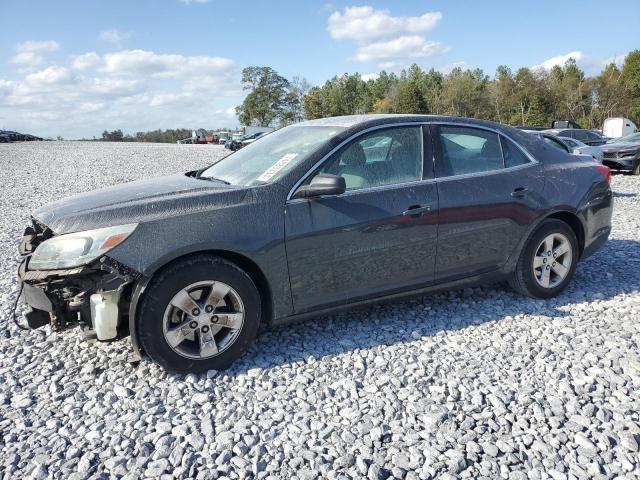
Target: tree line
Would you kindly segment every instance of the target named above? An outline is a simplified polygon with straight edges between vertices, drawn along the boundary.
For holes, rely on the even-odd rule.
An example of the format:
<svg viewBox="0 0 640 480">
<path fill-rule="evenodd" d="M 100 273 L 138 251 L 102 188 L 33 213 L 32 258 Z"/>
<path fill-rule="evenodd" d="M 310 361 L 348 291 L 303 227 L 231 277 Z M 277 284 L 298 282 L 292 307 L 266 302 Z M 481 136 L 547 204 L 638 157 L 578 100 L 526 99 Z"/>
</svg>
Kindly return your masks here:
<svg viewBox="0 0 640 480">
<path fill-rule="evenodd" d="M 514 72 L 508 66 L 499 66 L 492 79 L 480 69 L 455 68 L 447 75 L 433 69 L 426 71 L 415 64 L 397 74 L 382 71 L 375 78 L 366 80 L 358 73 L 335 76 L 320 86 L 311 86 L 305 79 L 298 77 L 288 80 L 269 67 L 248 67 L 243 70 L 242 85 L 249 92 L 242 104 L 235 109 L 242 125 L 283 126 L 303 120 L 342 115 L 373 113 L 401 113 L 449 115 L 488 119 L 511 125 L 549 127 L 554 119 L 572 120 L 586 128 L 600 128 L 607 117 L 626 116 L 640 126 L 640 49 L 627 54 L 621 69 L 614 63 L 609 64 L 596 76 L 587 76 L 574 59 L 570 59 L 562 66 L 555 66 L 549 70 L 522 67 Z"/>
<path fill-rule="evenodd" d="M 134 135 L 128 134 L 124 134 L 121 129 L 110 131 L 105 130 L 99 140 L 103 141 L 120 142 L 142 142 L 165 143 L 175 143 L 179 140 L 191 137 L 193 129 L 180 128 L 176 129 L 169 129 L 165 130 L 159 129 L 151 131 L 142 132 L 138 132 Z M 196 128 L 195 131 L 204 131 L 206 135 L 211 135 L 215 131 L 202 128 Z"/>
</svg>

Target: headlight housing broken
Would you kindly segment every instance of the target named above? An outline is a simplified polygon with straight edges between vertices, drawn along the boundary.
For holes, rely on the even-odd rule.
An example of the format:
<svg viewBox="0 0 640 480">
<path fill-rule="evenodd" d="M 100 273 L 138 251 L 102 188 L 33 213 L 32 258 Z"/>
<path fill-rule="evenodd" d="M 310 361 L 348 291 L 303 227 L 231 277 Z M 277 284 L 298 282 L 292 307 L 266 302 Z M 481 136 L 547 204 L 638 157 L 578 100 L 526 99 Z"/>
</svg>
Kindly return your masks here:
<svg viewBox="0 0 640 480">
<path fill-rule="evenodd" d="M 103 255 L 127 239 L 137 226 L 137 224 L 126 224 L 128 225 L 115 226 L 56 236 L 45 241 L 37 247 L 28 264 L 30 270 L 52 270 L 76 267 L 87 264 Z"/>
</svg>

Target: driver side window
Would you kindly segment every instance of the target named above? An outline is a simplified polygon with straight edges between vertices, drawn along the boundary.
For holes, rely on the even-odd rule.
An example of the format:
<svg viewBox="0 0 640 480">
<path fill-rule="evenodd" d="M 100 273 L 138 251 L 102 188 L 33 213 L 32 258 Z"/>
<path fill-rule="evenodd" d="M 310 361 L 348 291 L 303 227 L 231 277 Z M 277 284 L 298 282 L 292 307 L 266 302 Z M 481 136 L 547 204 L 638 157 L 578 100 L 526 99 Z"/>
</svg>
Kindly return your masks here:
<svg viewBox="0 0 640 480">
<path fill-rule="evenodd" d="M 422 130 L 420 126 L 381 129 L 359 137 L 331 157 L 322 167 L 318 173 L 326 173 L 344 177 L 347 191 L 409 182 L 422 179 Z"/>
</svg>

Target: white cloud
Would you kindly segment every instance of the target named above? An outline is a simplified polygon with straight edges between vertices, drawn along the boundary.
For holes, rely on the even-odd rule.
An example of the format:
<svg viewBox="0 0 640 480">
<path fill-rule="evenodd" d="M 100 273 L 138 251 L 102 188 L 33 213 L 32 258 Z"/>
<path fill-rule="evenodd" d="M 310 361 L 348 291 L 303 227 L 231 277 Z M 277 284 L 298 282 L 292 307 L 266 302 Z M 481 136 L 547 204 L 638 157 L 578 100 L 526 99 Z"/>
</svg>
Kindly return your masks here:
<svg viewBox="0 0 640 480">
<path fill-rule="evenodd" d="M 52 66 L 43 70 L 30 74 L 25 77 L 25 83 L 31 86 L 37 87 L 42 86 L 53 86 L 71 83 L 75 80 L 67 68 L 59 66 Z"/>
<path fill-rule="evenodd" d="M 35 66 L 43 62 L 42 52 L 52 52 L 59 49 L 59 44 L 51 39 L 47 41 L 27 41 L 16 45 L 15 49 L 17 53 L 10 59 L 10 63 L 25 66 Z"/>
<path fill-rule="evenodd" d="M 182 3 L 187 4 L 185 5 L 196 4 L 202 4 L 207 3 L 211 0 L 178 0 Z"/>
<path fill-rule="evenodd" d="M 75 57 L 72 62 L 72 66 L 74 69 L 81 70 L 96 68 L 101 65 L 101 59 L 99 55 L 95 52 L 90 52 Z"/>
<path fill-rule="evenodd" d="M 222 75 L 234 67 L 234 61 L 221 57 L 199 56 L 187 56 L 175 54 L 159 54 L 151 51 L 141 50 L 125 50 L 106 54 L 101 56 L 93 52 L 76 57 L 73 64 L 74 68 L 81 69 L 96 69 L 102 72 L 117 75 L 148 75 L 156 77 L 175 78 L 182 78 L 192 76 Z"/>
<path fill-rule="evenodd" d="M 445 46 L 438 42 L 426 40 L 425 35 L 433 30 L 442 18 L 442 14 L 438 12 L 428 12 L 418 16 L 392 16 L 388 10 L 377 10 L 370 6 L 357 6 L 347 7 L 342 11 L 335 11 L 329 16 L 327 28 L 332 38 L 338 40 L 353 40 L 356 44 L 356 51 L 352 59 L 358 62 L 365 63 L 375 62 L 379 68 L 395 68 L 404 64 L 411 59 L 423 58 L 442 53 L 448 50 Z"/>
<path fill-rule="evenodd" d="M 153 96 L 149 101 L 149 105 L 153 107 L 161 107 L 161 106 L 177 104 L 177 103 L 182 104 L 187 101 L 193 99 L 193 94 L 190 92 L 182 92 L 180 93 L 164 93 Z"/>
<path fill-rule="evenodd" d="M 84 102 L 79 105 L 78 111 L 84 113 L 91 113 L 99 111 L 105 108 L 106 104 L 105 103 L 93 102 Z"/>
<path fill-rule="evenodd" d="M 21 65 L 30 66 L 34 66 L 42 63 L 43 57 L 32 51 L 24 51 L 17 54 L 10 58 L 10 63 Z"/>
<path fill-rule="evenodd" d="M 367 42 L 371 40 L 410 34 L 424 34 L 430 32 L 442 18 L 442 14 L 438 12 L 428 12 L 421 16 L 409 17 L 393 17 L 388 10 L 375 10 L 370 6 L 361 6 L 359 7 L 346 7 L 343 13 L 336 11 L 331 14 L 328 21 L 328 29 L 333 39 L 349 39 L 361 42 Z"/>
<path fill-rule="evenodd" d="M 571 57 L 578 63 L 584 59 L 584 54 L 580 51 L 574 51 L 568 53 L 564 55 L 558 55 L 550 58 L 542 62 L 541 64 L 532 66 L 532 69 L 542 69 L 549 70 L 556 66 L 562 67 Z"/>
<path fill-rule="evenodd" d="M 448 49 L 440 43 L 436 42 L 426 41 L 422 36 L 403 36 L 392 40 L 381 42 L 377 42 L 359 47 L 354 57 L 356 61 L 364 63 L 374 61 L 382 61 L 399 58 L 411 59 L 428 57 L 436 54 L 443 53 Z"/>
<path fill-rule="evenodd" d="M 623 63 L 626 55 L 622 54 L 613 55 L 607 58 L 603 59 L 590 56 L 580 51 L 573 51 L 563 55 L 558 55 L 550 58 L 537 65 L 533 65 L 531 69 L 536 70 L 541 69 L 546 70 L 550 70 L 555 66 L 563 67 L 570 58 L 574 59 L 579 67 L 588 75 L 597 75 L 610 64 L 614 63 L 620 68 Z"/>
<path fill-rule="evenodd" d="M 240 104 L 243 96 L 239 68 L 230 58 L 159 53 L 142 50 L 124 50 L 105 53 L 87 52 L 70 58 L 63 63 L 53 64 L 35 71 L 24 72 L 22 78 L 13 80 L 0 78 L 0 109 L 6 127 L 45 136 L 62 136 L 70 138 L 99 136 L 102 131 L 120 128 L 129 133 L 160 128 L 190 127 L 207 125 L 211 128 L 236 124 L 235 108 L 228 106 Z M 10 125 L 4 119 L 10 119 Z"/>
<path fill-rule="evenodd" d="M 59 44 L 55 41 L 49 40 L 47 41 L 28 41 L 21 43 L 16 46 L 16 51 L 47 51 L 51 52 L 55 51 L 59 49 Z"/>
<path fill-rule="evenodd" d="M 376 73 L 366 73 L 368 74 L 363 74 L 361 75 L 361 79 L 364 81 L 374 80 L 378 78 L 380 74 Z"/>
<path fill-rule="evenodd" d="M 122 32 L 115 29 L 107 30 L 101 32 L 99 36 L 100 39 L 106 42 L 114 44 L 120 44 L 122 41 L 131 37 L 131 32 Z"/>
</svg>

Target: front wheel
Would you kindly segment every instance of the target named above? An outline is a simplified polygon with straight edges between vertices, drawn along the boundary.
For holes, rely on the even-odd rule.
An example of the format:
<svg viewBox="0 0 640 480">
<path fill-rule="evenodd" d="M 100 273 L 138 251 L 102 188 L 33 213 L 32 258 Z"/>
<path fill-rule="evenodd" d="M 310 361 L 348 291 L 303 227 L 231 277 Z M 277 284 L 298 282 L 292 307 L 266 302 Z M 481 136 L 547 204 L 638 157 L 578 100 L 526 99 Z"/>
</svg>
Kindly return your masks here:
<svg viewBox="0 0 640 480">
<path fill-rule="evenodd" d="M 575 271 L 579 255 L 577 239 L 572 229 L 564 222 L 554 219 L 549 219 L 544 221 L 528 240 L 521 254 L 514 272 L 509 282 L 513 289 L 525 295 L 535 298 L 546 299 L 556 296 L 566 288 Z"/>
<path fill-rule="evenodd" d="M 632 170 L 632 174 L 637 176 L 640 175 L 640 160 L 637 160 Z"/>
<path fill-rule="evenodd" d="M 219 370 L 227 368 L 246 351 L 256 335 L 261 318 L 261 305 L 259 292 L 250 277 L 236 265 L 218 257 L 199 255 L 175 263 L 160 272 L 147 287 L 141 302 L 136 323 L 141 346 L 150 357 L 168 371 L 179 373 L 199 373 L 214 369 Z"/>
</svg>

